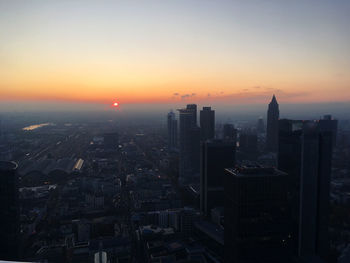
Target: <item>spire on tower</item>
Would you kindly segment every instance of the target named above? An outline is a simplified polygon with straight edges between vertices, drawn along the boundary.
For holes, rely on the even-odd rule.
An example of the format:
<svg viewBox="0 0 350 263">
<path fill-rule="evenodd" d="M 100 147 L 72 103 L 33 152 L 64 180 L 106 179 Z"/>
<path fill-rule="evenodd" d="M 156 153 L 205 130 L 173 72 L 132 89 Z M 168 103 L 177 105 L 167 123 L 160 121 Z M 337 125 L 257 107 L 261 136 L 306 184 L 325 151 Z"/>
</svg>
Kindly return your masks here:
<svg viewBox="0 0 350 263">
<path fill-rule="evenodd" d="M 274 94 L 273 95 L 272 99 L 270 103 L 271 104 L 278 104 L 277 100 Z"/>
</svg>

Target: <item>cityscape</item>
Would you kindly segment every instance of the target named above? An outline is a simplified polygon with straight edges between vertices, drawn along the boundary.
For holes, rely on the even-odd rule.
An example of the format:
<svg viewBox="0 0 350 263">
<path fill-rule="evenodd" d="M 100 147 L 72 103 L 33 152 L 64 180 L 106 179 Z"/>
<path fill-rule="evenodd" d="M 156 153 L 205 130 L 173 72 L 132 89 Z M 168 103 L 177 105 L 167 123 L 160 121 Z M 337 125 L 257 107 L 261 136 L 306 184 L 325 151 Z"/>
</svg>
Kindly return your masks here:
<svg viewBox="0 0 350 263">
<path fill-rule="evenodd" d="M 0 5 L 0 262 L 81 263 L 350 263 L 350 34 L 350 4 L 347 0 L 272 1 L 206 1 L 186 0 L 109 1 L 1 0 Z"/>
<path fill-rule="evenodd" d="M 23 120 L 3 119 L 1 129 L 1 225 L 2 241 L 0 258 L 10 260 L 24 260 L 32 262 L 342 262 L 348 262 L 349 256 L 348 212 L 349 202 L 349 169 L 350 121 L 339 122 L 329 114 L 317 120 L 293 120 L 281 118 L 277 98 L 273 95 L 265 117 L 252 122 L 230 123 L 216 123 L 216 110 L 206 106 L 199 110 L 196 104 L 188 104 L 184 108 L 164 113 L 164 120 L 157 125 L 151 124 L 118 125 L 117 119 L 96 121 L 44 123 L 22 127 Z"/>
</svg>

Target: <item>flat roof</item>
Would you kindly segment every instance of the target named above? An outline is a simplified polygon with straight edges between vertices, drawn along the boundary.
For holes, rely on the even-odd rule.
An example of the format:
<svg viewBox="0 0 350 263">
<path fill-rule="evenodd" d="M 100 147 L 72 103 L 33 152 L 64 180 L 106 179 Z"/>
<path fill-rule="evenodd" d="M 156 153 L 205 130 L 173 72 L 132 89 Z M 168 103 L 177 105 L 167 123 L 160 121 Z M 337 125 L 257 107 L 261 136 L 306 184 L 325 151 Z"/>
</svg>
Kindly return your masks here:
<svg viewBox="0 0 350 263">
<path fill-rule="evenodd" d="M 239 166 L 235 168 L 226 168 L 225 170 L 227 171 L 234 176 L 241 177 L 252 177 L 271 176 L 283 176 L 287 175 L 287 174 L 273 167 L 265 167 L 258 165 L 257 166 L 253 165 L 252 166 L 248 165 L 250 166 Z"/>
</svg>

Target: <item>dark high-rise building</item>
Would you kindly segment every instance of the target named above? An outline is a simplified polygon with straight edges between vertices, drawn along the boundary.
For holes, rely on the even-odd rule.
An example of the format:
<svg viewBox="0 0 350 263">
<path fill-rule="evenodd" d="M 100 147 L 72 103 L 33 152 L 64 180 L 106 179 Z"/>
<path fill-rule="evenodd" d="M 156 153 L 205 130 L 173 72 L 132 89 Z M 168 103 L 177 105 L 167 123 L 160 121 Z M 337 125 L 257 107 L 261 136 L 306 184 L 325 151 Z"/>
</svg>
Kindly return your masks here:
<svg viewBox="0 0 350 263">
<path fill-rule="evenodd" d="M 186 107 L 187 110 L 192 113 L 193 119 L 192 117 L 193 122 L 193 126 L 197 126 L 197 105 L 195 104 L 188 104 Z"/>
<path fill-rule="evenodd" d="M 320 119 L 319 122 L 319 126 L 321 131 L 327 131 L 332 132 L 332 140 L 333 146 L 336 146 L 337 134 L 338 121 L 334 119 L 333 119 L 331 115 L 324 115 L 323 119 Z"/>
<path fill-rule="evenodd" d="M 290 189 L 289 190 L 290 202 L 292 205 L 292 212 L 291 217 L 293 221 L 292 235 L 293 249 L 295 254 L 301 257 L 308 256 L 318 256 L 326 260 L 329 249 L 328 227 L 329 213 L 329 202 L 330 180 L 332 156 L 332 132 L 323 129 L 318 122 L 312 121 L 279 120 L 279 137 L 278 168 L 288 173 Z"/>
<path fill-rule="evenodd" d="M 203 141 L 211 139 L 214 139 L 215 135 L 215 111 L 210 109 L 212 108 L 210 107 L 203 107 L 203 110 L 200 111 L 200 123 L 201 133 L 201 137 Z"/>
<path fill-rule="evenodd" d="M 17 164 L 13 162 L 0 161 L 0 231 L 1 235 L 0 244 L 0 260 L 14 260 L 18 259 L 18 247 L 19 239 L 18 241 L 19 231 L 19 221 L 18 180 L 16 172 L 17 168 Z"/>
<path fill-rule="evenodd" d="M 223 129 L 223 139 L 225 140 L 229 140 L 234 142 L 235 144 L 237 141 L 237 130 L 235 129 L 233 124 L 224 124 Z"/>
<path fill-rule="evenodd" d="M 290 231 L 287 196 L 287 175 L 284 173 L 274 168 L 265 168 L 258 166 L 242 166 L 232 169 L 226 169 L 224 185 L 225 191 L 225 231 L 224 235 L 225 243 L 225 262 L 246 263 L 276 263 L 287 262 L 290 257 L 288 252 Z"/>
<path fill-rule="evenodd" d="M 265 131 L 265 127 L 264 122 L 262 118 L 259 118 L 257 122 L 257 132 L 260 133 L 264 133 Z"/>
<path fill-rule="evenodd" d="M 175 118 L 175 113 L 171 111 L 171 112 L 168 113 L 167 118 L 168 139 L 168 148 L 171 150 L 176 148 L 177 146 L 177 121 Z"/>
<path fill-rule="evenodd" d="M 233 167 L 235 164 L 235 144 L 233 141 L 213 140 L 211 141 L 202 142 L 201 149 L 201 159 L 200 182 L 200 207 L 201 211 L 204 215 L 209 216 L 210 210 L 215 207 L 224 207 L 224 197 L 224 169 L 228 167 Z"/>
<path fill-rule="evenodd" d="M 199 150 L 200 130 L 196 124 L 196 104 L 189 104 L 186 109 L 179 109 L 179 116 L 180 126 L 179 133 L 180 131 L 179 142 L 180 155 L 179 166 L 179 178 L 180 182 L 184 182 L 191 176 L 199 172 Z"/>
<path fill-rule="evenodd" d="M 279 110 L 279 106 L 276 99 L 275 95 L 273 95 L 273 97 L 270 103 L 269 103 L 267 115 L 267 129 L 266 146 L 267 150 L 274 152 L 277 152 L 278 146 L 278 130 Z"/>
</svg>

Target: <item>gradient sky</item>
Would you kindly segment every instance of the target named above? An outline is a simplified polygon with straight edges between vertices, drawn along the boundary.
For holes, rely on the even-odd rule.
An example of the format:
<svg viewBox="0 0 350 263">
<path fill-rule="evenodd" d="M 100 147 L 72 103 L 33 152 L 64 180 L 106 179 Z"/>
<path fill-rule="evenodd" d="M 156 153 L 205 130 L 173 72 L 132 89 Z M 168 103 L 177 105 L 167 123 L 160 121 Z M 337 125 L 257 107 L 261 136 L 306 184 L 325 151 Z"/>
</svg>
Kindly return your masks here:
<svg viewBox="0 0 350 263">
<path fill-rule="evenodd" d="M 109 104 L 116 100 L 122 103 L 178 103 L 189 101 L 208 103 L 265 103 L 274 92 L 280 101 L 288 103 L 337 102 L 350 102 L 350 0 L 308 0 L 284 1 L 278 0 L 214 1 L 196 0 L 98 1 L 0 0 L 0 101 L 54 101 L 104 103 Z"/>
</svg>

